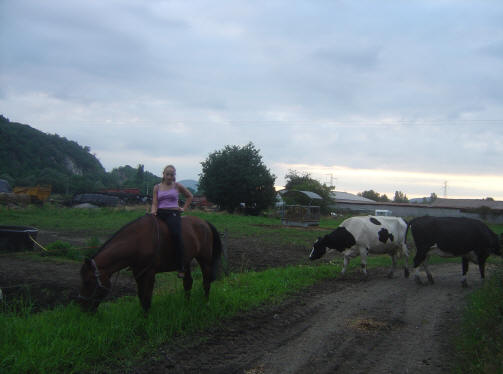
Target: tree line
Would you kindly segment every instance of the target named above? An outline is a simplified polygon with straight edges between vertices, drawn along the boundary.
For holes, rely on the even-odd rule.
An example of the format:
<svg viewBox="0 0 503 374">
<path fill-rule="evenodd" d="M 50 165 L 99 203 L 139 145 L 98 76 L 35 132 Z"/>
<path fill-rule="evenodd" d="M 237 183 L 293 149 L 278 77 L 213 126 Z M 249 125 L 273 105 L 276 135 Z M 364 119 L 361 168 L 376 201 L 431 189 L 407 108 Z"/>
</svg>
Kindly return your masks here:
<svg viewBox="0 0 503 374">
<path fill-rule="evenodd" d="M 138 188 L 142 195 L 150 195 L 154 185 L 162 179 L 145 170 L 141 163 L 135 168 L 128 165 L 115 168 L 110 172 L 106 171 L 88 146 L 82 146 L 56 134 L 46 134 L 27 125 L 11 122 L 0 114 L 0 179 L 5 179 L 13 186 L 52 185 L 52 192 L 67 195 L 111 189 Z M 201 163 L 202 171 L 199 177 L 198 191 L 191 191 L 195 194 L 204 195 L 209 200 L 228 212 L 242 211 L 248 214 L 257 214 L 275 205 L 277 198 L 275 187 L 276 177 L 263 162 L 259 151 L 252 142 L 243 146 L 229 145 L 213 152 Z M 321 201 L 315 201 L 320 208 L 322 214 L 329 214 L 331 206 L 335 203 L 333 196 L 334 187 L 319 182 L 308 173 L 290 170 L 285 177 L 287 190 L 308 191 L 316 193 L 321 197 Z M 301 194 L 284 196 L 285 204 L 307 205 L 312 202 Z M 385 195 L 381 195 L 373 190 L 368 190 L 357 194 L 375 201 L 386 202 L 392 201 Z M 405 193 L 396 190 L 393 202 L 409 202 Z M 430 199 L 435 199 L 436 195 L 432 193 Z"/>
</svg>

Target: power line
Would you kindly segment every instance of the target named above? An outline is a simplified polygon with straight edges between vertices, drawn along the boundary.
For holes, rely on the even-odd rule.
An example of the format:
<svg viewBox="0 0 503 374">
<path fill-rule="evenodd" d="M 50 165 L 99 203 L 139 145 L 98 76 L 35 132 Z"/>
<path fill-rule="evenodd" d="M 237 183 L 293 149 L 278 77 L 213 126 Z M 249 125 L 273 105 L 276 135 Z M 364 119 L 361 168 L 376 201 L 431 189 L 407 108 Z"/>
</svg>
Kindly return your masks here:
<svg viewBox="0 0 503 374">
<path fill-rule="evenodd" d="M 134 127 L 154 127 L 187 125 L 200 126 L 276 126 L 300 126 L 319 127 L 323 126 L 334 127 L 387 127 L 400 126 L 412 128 L 431 127 L 485 126 L 503 125 L 503 120 L 498 119 L 494 120 L 460 120 L 450 121 L 446 120 L 426 121 L 402 121 L 380 122 L 372 122 L 344 120 L 322 121 L 324 120 L 293 120 L 285 121 L 263 120 L 230 120 L 217 122 L 194 120 L 173 120 L 157 123 L 142 121 L 131 123 L 127 122 L 105 123 L 101 122 L 76 124 L 77 126 L 90 127 L 94 126 L 117 127 L 125 126 Z"/>
</svg>

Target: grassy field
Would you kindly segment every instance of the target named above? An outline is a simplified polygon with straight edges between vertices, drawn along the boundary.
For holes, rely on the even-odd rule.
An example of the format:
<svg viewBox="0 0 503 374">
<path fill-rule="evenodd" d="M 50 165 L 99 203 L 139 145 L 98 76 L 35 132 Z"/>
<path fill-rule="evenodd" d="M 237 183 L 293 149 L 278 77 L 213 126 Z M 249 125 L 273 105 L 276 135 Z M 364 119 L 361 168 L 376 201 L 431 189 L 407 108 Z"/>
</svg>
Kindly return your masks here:
<svg viewBox="0 0 503 374">
<path fill-rule="evenodd" d="M 323 279 L 336 276 L 333 265 L 293 266 L 257 272 L 234 273 L 212 285 L 211 306 L 203 305 L 200 287 L 194 288 L 191 303 L 185 303 L 181 289 L 175 290 L 166 282 L 166 287 L 157 289 L 151 311 L 147 316 L 143 315 L 136 297 L 125 297 L 113 302 L 103 303 L 95 315 L 84 314 L 73 305 L 33 314 L 28 304 L 22 308 L 3 305 L 0 315 L 0 373 L 87 372 L 104 370 L 121 362 L 128 367 L 142 358 L 155 352 L 156 347 L 181 334 L 187 334 L 216 325 L 239 312 L 253 309 L 264 303 L 278 303 L 286 297 Z M 459 353 L 474 368 L 471 373 L 491 373 L 496 364 L 485 357 L 494 357 L 494 348 L 498 349 L 501 364 L 503 313 L 502 298 L 503 288 L 501 278 L 494 277 L 481 291 L 474 294 L 468 307 L 463 325 L 463 339 L 458 344 Z M 104 234 L 111 234 L 126 223 L 145 213 L 145 209 L 111 209 L 81 210 L 46 206 L 15 210 L 0 209 L 0 225 L 31 225 L 45 230 L 89 231 L 91 242 L 97 229 Z M 259 236 L 267 243 L 293 242 L 310 245 L 316 237 L 323 235 L 324 231 L 300 230 L 285 230 L 276 218 L 239 216 L 220 213 L 190 212 L 210 221 L 221 231 L 227 230 L 233 236 Z M 370 257 L 368 267 L 389 266 L 389 257 Z M 342 219 L 322 219 L 320 227 L 328 232 L 336 227 Z M 492 226 L 498 234 L 503 232 L 503 226 Z M 352 267 L 358 266 L 360 261 L 351 261 Z M 195 272 L 196 283 L 200 274 Z"/>
</svg>

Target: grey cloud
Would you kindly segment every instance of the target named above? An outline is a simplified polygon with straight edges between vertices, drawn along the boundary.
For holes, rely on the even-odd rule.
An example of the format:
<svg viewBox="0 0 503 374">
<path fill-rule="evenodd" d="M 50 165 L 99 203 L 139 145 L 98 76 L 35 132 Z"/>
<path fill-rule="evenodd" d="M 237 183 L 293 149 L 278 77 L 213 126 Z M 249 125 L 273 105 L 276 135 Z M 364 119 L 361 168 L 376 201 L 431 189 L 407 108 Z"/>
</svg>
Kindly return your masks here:
<svg viewBox="0 0 503 374">
<path fill-rule="evenodd" d="M 495 2 L 419 1 L 378 3 L 370 1 L 301 2 L 293 6 L 285 2 L 234 3 L 141 1 L 75 2 L 1 1 L 0 48 L 4 52 L 0 61 L 0 104 L 7 118 L 48 129 L 97 149 L 108 150 L 107 158 L 130 151 L 156 160 L 177 155 L 193 162 L 226 145 L 254 142 L 269 162 L 338 165 L 356 168 L 381 168 L 437 172 L 499 173 L 503 138 L 501 127 L 503 95 L 501 21 L 503 6 Z M 173 131 L 173 124 L 183 123 L 186 128 Z M 109 134 L 112 140 L 104 142 L 104 134 Z"/>
</svg>

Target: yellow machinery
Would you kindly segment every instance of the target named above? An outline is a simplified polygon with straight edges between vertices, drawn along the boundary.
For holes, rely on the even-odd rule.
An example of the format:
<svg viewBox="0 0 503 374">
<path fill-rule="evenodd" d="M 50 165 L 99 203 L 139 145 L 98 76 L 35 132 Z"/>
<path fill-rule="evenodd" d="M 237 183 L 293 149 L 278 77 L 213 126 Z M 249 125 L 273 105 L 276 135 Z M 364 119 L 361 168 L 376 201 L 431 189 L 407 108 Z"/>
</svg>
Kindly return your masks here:
<svg viewBox="0 0 503 374">
<path fill-rule="evenodd" d="M 14 187 L 12 191 L 16 194 L 21 194 L 28 195 L 33 199 L 35 199 L 41 202 L 45 202 L 49 197 L 51 193 L 52 186 L 48 185 L 44 186 L 26 187 Z"/>
</svg>

